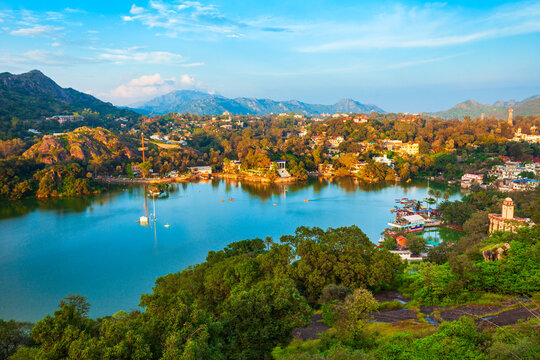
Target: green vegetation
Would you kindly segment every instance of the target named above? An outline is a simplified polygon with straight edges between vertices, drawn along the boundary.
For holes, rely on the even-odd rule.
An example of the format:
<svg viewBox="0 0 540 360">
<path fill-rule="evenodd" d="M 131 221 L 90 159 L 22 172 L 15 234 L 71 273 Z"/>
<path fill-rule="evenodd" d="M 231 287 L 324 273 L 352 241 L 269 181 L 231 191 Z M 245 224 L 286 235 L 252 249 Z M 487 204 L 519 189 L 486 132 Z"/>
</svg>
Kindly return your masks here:
<svg viewBox="0 0 540 360">
<path fill-rule="evenodd" d="M 451 247 L 449 261 L 440 264 L 427 262 L 405 266 L 398 257 L 374 246 L 360 229 L 353 227 L 326 229 L 299 227 L 293 235 L 282 236 L 279 244 L 269 240 L 249 239 L 232 243 L 222 250 L 209 252 L 205 262 L 157 279 L 152 293 L 140 296 L 144 311 L 120 312 L 104 318 L 92 319 L 87 316 L 90 306 L 84 297 L 72 294 L 60 302 L 59 309 L 33 326 L 11 322 L 0 322 L 1 351 L 15 359 L 267 359 L 271 357 L 278 359 L 497 359 L 517 354 L 524 359 L 533 359 L 540 348 L 538 340 L 538 319 L 505 327 L 480 329 L 471 318 L 464 317 L 454 322 L 444 322 L 437 328 L 425 322 L 423 315 L 418 312 L 418 321 L 403 321 L 391 324 L 372 322 L 374 311 L 396 311 L 402 306 L 396 301 L 378 303 L 372 294 L 383 288 L 399 288 L 414 300 L 406 306 L 417 313 L 419 304 L 438 305 L 472 303 L 498 306 L 510 299 L 508 295 L 537 295 L 540 291 L 540 227 L 521 229 L 516 233 L 496 233 L 481 241 L 482 247 L 508 242 L 511 247 L 500 261 L 485 261 L 478 253 L 464 252 L 458 247 Z M 325 323 L 333 327 L 316 340 L 290 342 L 291 330 L 309 325 L 314 310 L 319 308 Z"/>
</svg>

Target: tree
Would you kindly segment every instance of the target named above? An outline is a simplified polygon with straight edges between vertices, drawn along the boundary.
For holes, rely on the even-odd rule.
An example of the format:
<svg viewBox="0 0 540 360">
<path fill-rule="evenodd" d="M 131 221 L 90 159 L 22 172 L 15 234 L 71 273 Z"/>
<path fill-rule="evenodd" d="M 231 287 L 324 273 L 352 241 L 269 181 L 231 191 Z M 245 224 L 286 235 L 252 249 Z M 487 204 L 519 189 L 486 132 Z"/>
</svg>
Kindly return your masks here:
<svg viewBox="0 0 540 360">
<path fill-rule="evenodd" d="M 261 282 L 251 289 L 246 291 L 237 292 L 225 301 L 223 313 L 220 317 L 226 334 L 224 350 L 228 358 L 245 359 L 263 359 L 277 344 L 285 344 L 289 339 L 291 332 L 294 328 L 307 326 L 311 320 L 311 310 L 290 279 L 275 279 Z"/>
<path fill-rule="evenodd" d="M 22 346 L 30 346 L 34 344 L 29 334 L 32 326 L 30 323 L 23 323 L 12 321 L 14 320 L 6 321 L 0 319 L 0 359 L 6 359 L 13 354 Z"/>
<path fill-rule="evenodd" d="M 413 234 L 409 234 L 407 238 L 407 246 L 411 253 L 415 254 L 419 254 L 424 251 L 427 243 L 425 239 L 423 237 Z"/>
<path fill-rule="evenodd" d="M 294 263 L 290 274 L 297 282 L 299 287 L 310 303 L 315 304 L 320 296 L 324 287 L 329 284 L 342 285 L 351 288 L 376 288 L 392 282 L 401 266 L 401 262 L 398 256 L 390 253 L 385 249 L 379 250 L 357 226 L 330 228 L 325 231 L 316 227 L 312 228 L 302 227 L 297 228 L 294 235 L 281 236 L 281 241 L 291 247 L 293 256 L 299 258 Z"/>
<path fill-rule="evenodd" d="M 266 236 L 264 242 L 265 246 L 266 245 L 268 251 L 270 249 L 274 242 L 273 241 L 271 236 Z"/>
<path fill-rule="evenodd" d="M 445 191 L 442 196 L 445 201 L 448 201 L 449 197 L 450 199 L 451 193 L 449 189 L 448 189 L 446 190 Z"/>
<path fill-rule="evenodd" d="M 59 309 L 54 312 L 54 316 L 47 315 L 44 319 L 40 320 L 34 327 L 31 332 L 33 340 L 40 345 L 40 351 L 41 357 L 55 359 L 68 358 L 71 345 L 73 341 L 81 338 L 88 339 L 94 333 L 93 328 L 93 321 L 87 317 L 89 305 L 85 298 L 79 295 L 70 295 L 59 303 Z"/>
<path fill-rule="evenodd" d="M 438 204 L 438 201 L 441 196 L 441 192 L 440 190 L 436 190 L 434 194 L 435 197 Z"/>
</svg>

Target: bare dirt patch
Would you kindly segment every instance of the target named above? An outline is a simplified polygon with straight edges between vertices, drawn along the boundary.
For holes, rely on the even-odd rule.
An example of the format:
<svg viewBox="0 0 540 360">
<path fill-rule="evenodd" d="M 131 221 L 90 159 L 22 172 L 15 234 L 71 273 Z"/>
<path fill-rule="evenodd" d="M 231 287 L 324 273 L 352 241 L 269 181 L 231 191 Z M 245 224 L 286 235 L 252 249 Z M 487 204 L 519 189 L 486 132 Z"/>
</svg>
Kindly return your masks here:
<svg viewBox="0 0 540 360">
<path fill-rule="evenodd" d="M 322 314 L 314 314 L 312 317 L 312 323 L 305 328 L 297 328 L 293 330 L 292 335 L 295 338 L 300 339 L 304 341 L 313 339 L 317 339 L 319 334 L 329 329 L 330 327 L 322 322 Z"/>
<path fill-rule="evenodd" d="M 454 309 L 446 310 L 440 313 L 439 316 L 442 320 L 447 321 L 454 321 L 458 319 L 463 316 L 468 316 L 476 318 L 484 316 L 488 314 L 495 313 L 504 309 L 503 307 L 486 306 L 472 305 L 468 305 L 464 306 L 461 306 Z"/>
<path fill-rule="evenodd" d="M 520 320 L 525 320 L 529 318 L 536 317 L 540 317 L 540 309 L 536 309 L 524 307 L 520 307 L 515 309 L 509 310 L 495 316 L 476 320 L 477 323 L 482 326 L 500 326 L 511 325 L 516 323 Z"/>
<path fill-rule="evenodd" d="M 399 291 L 393 290 L 385 290 L 374 294 L 374 298 L 380 303 L 384 302 L 388 302 L 396 300 L 405 303 L 410 301 L 410 299 L 406 297 L 401 293 Z"/>
<path fill-rule="evenodd" d="M 395 310 L 391 310 L 378 312 L 374 312 L 371 314 L 375 321 L 378 322 L 393 323 L 402 321 L 407 320 L 417 320 L 417 316 L 413 311 L 406 309 L 399 309 Z"/>
</svg>

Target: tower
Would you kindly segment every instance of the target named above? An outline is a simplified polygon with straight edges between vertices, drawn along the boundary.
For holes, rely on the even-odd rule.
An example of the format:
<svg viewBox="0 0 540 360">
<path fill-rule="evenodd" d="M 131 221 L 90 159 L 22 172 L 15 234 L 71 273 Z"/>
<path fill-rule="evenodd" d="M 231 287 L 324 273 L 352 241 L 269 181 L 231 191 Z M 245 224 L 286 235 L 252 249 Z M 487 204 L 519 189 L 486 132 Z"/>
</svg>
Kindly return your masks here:
<svg viewBox="0 0 540 360">
<path fill-rule="evenodd" d="M 507 121 L 510 126 L 513 126 L 513 108 L 509 108 L 508 113 L 508 121 Z"/>
<path fill-rule="evenodd" d="M 512 220 L 514 217 L 514 205 L 513 200 L 509 197 L 504 200 L 502 207 L 502 218 L 506 220 Z"/>
<path fill-rule="evenodd" d="M 483 111 L 481 114 L 481 120 L 483 121 L 485 117 L 485 115 Z"/>
</svg>

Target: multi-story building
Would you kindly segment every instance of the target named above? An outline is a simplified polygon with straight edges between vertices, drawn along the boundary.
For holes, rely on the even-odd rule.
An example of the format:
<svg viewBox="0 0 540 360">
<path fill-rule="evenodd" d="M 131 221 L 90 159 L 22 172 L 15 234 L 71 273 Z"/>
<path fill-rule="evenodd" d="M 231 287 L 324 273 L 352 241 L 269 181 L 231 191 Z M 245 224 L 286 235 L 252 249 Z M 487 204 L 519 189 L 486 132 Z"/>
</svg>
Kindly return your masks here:
<svg viewBox="0 0 540 360">
<path fill-rule="evenodd" d="M 464 188 L 469 188 L 474 184 L 482 184 L 483 182 L 483 175 L 479 174 L 474 174 L 466 173 L 468 174 L 464 174 L 461 178 L 461 187 Z"/>
</svg>

